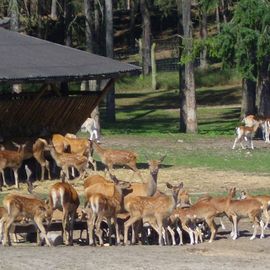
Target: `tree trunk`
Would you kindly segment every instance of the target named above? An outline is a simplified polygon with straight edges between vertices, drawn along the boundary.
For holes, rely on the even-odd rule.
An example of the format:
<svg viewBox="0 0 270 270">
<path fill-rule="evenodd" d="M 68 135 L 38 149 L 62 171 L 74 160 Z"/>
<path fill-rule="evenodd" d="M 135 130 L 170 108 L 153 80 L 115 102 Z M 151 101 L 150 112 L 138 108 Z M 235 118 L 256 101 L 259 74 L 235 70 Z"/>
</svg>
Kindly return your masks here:
<svg viewBox="0 0 270 270">
<path fill-rule="evenodd" d="M 185 132 L 190 133 L 197 133 L 197 124 L 196 107 L 195 86 L 194 73 L 194 69 L 193 60 L 188 61 L 190 62 L 185 63 L 185 69 L 184 74 L 185 83 L 182 95 L 181 110 L 182 118 L 185 123 L 180 126 L 185 127 Z M 191 0 L 183 0 L 182 5 L 183 26 L 184 30 L 184 55 L 191 55 L 192 51 L 193 42 L 192 33 L 191 10 Z"/>
<path fill-rule="evenodd" d="M 268 68 L 270 64 L 270 57 L 265 57 L 265 58 L 259 69 L 258 78 L 257 94 L 258 98 L 258 114 L 263 116 L 270 117 L 270 76 Z"/>
<path fill-rule="evenodd" d="M 91 4 L 92 0 L 84 0 L 84 4 L 85 20 L 85 27 L 86 45 L 86 50 L 90 52 L 93 52 L 93 47 L 94 49 L 93 43 L 93 39 L 92 22 L 92 17 Z"/>
<path fill-rule="evenodd" d="M 156 43 L 153 43 L 151 49 L 151 59 L 152 75 L 152 90 L 157 90 L 157 73 L 156 62 L 155 53 Z"/>
<path fill-rule="evenodd" d="M 130 21 L 129 30 L 130 36 L 129 41 L 129 45 L 131 48 L 135 48 L 135 34 L 134 36 L 135 23 L 136 17 L 137 5 L 135 0 L 132 0 L 130 3 Z"/>
<path fill-rule="evenodd" d="M 151 26 L 149 4 L 148 0 L 140 0 L 140 7 L 142 18 L 143 31 L 142 38 L 143 58 L 143 73 L 144 75 L 148 75 L 150 73 L 151 59 Z"/>
<path fill-rule="evenodd" d="M 10 30 L 14 31 L 18 31 L 19 29 L 19 12 L 18 1 L 16 0 L 10 0 L 9 4 L 9 8 L 10 24 Z"/>
<path fill-rule="evenodd" d="M 178 18 L 177 23 L 177 33 L 181 35 L 183 34 L 182 16 L 182 0 L 176 0 L 177 8 L 177 14 Z"/>
<path fill-rule="evenodd" d="M 17 0 L 10 0 L 9 7 L 10 25 L 10 30 L 14 31 L 18 31 L 19 29 L 19 9 Z M 22 85 L 20 84 L 15 84 L 13 85 L 12 86 L 12 92 L 18 94 L 22 92 Z"/>
<path fill-rule="evenodd" d="M 57 20 L 57 0 L 52 0 L 51 5 L 51 19 L 56 20 Z"/>
<path fill-rule="evenodd" d="M 94 44 L 94 52 L 98 54 L 102 54 L 103 50 L 104 49 L 100 48 L 101 40 L 100 35 L 101 37 L 101 24 L 99 0 L 94 0 L 94 27 L 95 41 L 93 42 Z"/>
<path fill-rule="evenodd" d="M 207 14 L 204 8 L 201 10 L 200 33 L 200 38 L 204 41 L 206 40 L 208 36 L 207 25 Z M 207 56 L 207 47 L 205 46 L 203 46 L 202 50 L 200 53 L 200 68 L 205 69 L 208 67 Z"/>
<path fill-rule="evenodd" d="M 72 31 L 70 25 L 71 21 L 72 23 L 73 13 L 74 12 L 73 7 L 72 0 L 65 0 L 64 3 L 64 11 L 65 29 L 65 45 L 68 46 L 72 47 Z"/>
<path fill-rule="evenodd" d="M 217 30 L 219 34 L 220 32 L 220 16 L 219 11 L 219 7 L 217 4 L 216 11 L 216 18 Z"/>
<path fill-rule="evenodd" d="M 241 115 L 244 116 L 251 114 L 255 114 L 254 115 L 257 113 L 256 106 L 256 81 L 254 81 L 247 79 L 243 79 L 242 82 L 242 102 Z"/>
<path fill-rule="evenodd" d="M 106 16 L 105 14 L 106 26 L 106 56 L 108 57 L 113 58 L 113 50 L 114 46 L 113 41 L 113 11 L 112 0 L 106 0 L 105 3 L 105 10 Z M 112 89 L 110 89 L 107 95 L 106 102 L 106 112 L 107 120 L 111 122 L 115 122 L 116 119 L 115 114 L 115 91 L 114 86 L 113 84 Z"/>
<path fill-rule="evenodd" d="M 228 9 L 227 2 L 226 5 L 224 0 L 221 0 L 221 2 L 222 14 L 224 23 L 227 23 L 227 15 Z"/>
</svg>

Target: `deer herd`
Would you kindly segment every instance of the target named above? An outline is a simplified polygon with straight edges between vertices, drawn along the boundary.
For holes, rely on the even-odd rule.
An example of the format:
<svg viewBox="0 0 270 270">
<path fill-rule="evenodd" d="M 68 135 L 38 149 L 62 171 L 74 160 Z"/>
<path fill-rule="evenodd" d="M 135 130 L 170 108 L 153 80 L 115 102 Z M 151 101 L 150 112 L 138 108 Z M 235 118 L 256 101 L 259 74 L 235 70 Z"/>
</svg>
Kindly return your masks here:
<svg viewBox="0 0 270 270">
<path fill-rule="evenodd" d="M 234 240 L 238 238 L 240 230 L 238 224 L 240 219 L 249 218 L 254 230 L 249 240 L 255 239 L 260 228 L 260 238 L 264 238 L 264 230 L 268 227 L 270 216 L 268 212 L 270 205 L 270 196 L 251 196 L 244 191 L 240 192 L 240 197 L 236 199 L 236 188 L 231 188 L 224 197 L 203 196 L 192 204 L 189 194 L 184 187 L 183 182 L 173 183 L 166 182 L 167 193 L 162 192 L 157 189 L 159 168 L 166 155 L 157 160 L 148 160 L 149 177 L 143 176 L 137 166 L 137 155 L 134 151 L 109 149 L 102 146 L 97 142 L 82 138 L 78 138 L 72 134 L 61 135 L 55 134 L 48 140 L 39 137 L 32 145 L 32 154 L 41 168 L 41 180 L 52 178 L 48 153 L 55 164 L 60 170 L 61 181 L 51 184 L 46 201 L 33 194 L 33 189 L 30 179 L 31 171 L 26 164 L 25 168 L 27 176 L 28 190 L 32 194 L 10 193 L 3 198 L 3 205 L 0 209 L 0 242 L 4 246 L 11 245 L 10 233 L 13 232 L 15 242 L 14 223 L 23 222 L 31 222 L 35 225 L 37 232 L 37 243 L 42 244 L 41 235 L 47 245 L 51 247 L 52 243 L 48 236 L 48 230 L 52 222 L 53 214 L 56 209 L 62 211 L 62 230 L 64 245 L 73 245 L 73 230 L 76 220 L 86 220 L 87 226 L 87 241 L 89 245 L 122 244 L 150 243 L 152 241 L 161 245 L 183 245 L 185 235 L 189 244 L 196 244 L 208 237 L 210 243 L 214 241 L 219 227 L 216 223 L 218 219 L 223 229 L 222 217 L 227 217 L 232 224 L 231 237 Z M 6 150 L 3 146 L 0 151 L 0 169 L 2 177 L 2 185 L 7 186 L 4 171 L 8 167 L 13 171 L 16 187 L 20 189 L 18 169 L 22 166 L 25 156 L 25 144 L 21 145 L 15 144 L 18 150 Z M 262 128 L 265 140 L 269 143 L 269 120 L 251 116 L 244 117 L 245 126 L 236 128 L 237 135 L 233 147 L 239 142 L 243 147 L 242 140 L 250 142 L 250 147 L 253 148 L 252 138 L 258 127 Z M 115 175 L 114 165 L 126 166 L 141 180 L 136 182 L 119 180 Z M 81 209 L 79 194 L 71 180 L 77 176 L 82 180 L 84 203 Z M 94 153 L 98 156 L 105 168 L 103 176 L 97 172 L 96 162 L 93 158 Z M 85 170 L 91 166 L 93 170 L 90 174 Z"/>
</svg>

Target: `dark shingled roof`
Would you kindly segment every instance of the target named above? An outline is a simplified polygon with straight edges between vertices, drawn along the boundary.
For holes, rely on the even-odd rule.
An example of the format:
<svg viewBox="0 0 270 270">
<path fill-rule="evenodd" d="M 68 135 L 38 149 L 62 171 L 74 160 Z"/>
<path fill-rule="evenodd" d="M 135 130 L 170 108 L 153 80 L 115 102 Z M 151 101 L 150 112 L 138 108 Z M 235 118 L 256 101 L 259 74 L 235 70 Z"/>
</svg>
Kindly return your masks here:
<svg viewBox="0 0 270 270">
<path fill-rule="evenodd" d="M 141 69 L 137 66 L 124 63 L 108 58 L 86 52 L 29 36 L 6 30 L 0 27 L 0 82 L 17 82 L 38 81 L 67 80 L 99 79 L 116 78 L 126 73 L 133 74 L 138 74 Z"/>
</svg>

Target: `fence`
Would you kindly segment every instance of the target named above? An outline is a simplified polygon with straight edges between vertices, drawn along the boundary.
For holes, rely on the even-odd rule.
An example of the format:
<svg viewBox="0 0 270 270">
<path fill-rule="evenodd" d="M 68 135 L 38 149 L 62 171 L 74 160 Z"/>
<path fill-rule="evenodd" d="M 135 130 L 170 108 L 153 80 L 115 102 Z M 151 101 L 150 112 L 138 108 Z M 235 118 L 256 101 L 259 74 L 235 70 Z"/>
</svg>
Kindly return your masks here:
<svg viewBox="0 0 270 270">
<path fill-rule="evenodd" d="M 173 37 L 169 40 L 161 41 L 155 41 L 156 43 L 156 51 L 155 51 L 157 58 L 156 62 L 157 66 L 157 71 L 174 71 L 178 70 L 179 66 L 179 56 L 178 58 L 179 52 L 179 38 L 177 37 Z M 139 55 L 139 47 L 137 46 L 134 48 L 130 48 L 119 50 L 115 53 L 115 59 L 120 60 L 127 60 L 129 59 L 131 55 Z M 128 61 L 129 63 L 137 65 L 140 65 L 139 61 Z"/>
</svg>

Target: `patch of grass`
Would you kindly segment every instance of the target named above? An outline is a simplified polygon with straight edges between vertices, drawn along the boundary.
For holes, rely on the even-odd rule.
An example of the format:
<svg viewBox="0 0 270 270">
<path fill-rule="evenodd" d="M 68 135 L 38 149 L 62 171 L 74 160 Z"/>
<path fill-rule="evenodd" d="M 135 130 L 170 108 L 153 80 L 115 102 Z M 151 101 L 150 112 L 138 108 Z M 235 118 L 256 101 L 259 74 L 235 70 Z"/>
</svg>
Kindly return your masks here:
<svg viewBox="0 0 270 270">
<path fill-rule="evenodd" d="M 104 135 L 113 134 L 144 134 L 148 137 L 148 134 L 171 133 L 175 134 L 179 132 L 179 120 L 180 116 L 179 105 L 180 102 L 178 84 L 179 85 L 178 72 L 159 72 L 158 76 L 159 90 L 153 91 L 151 88 L 151 76 L 140 77 L 124 78 L 119 81 L 116 86 L 116 123 L 106 122 L 104 110 L 104 107 L 101 107 L 102 126 Z M 197 108 L 198 128 L 199 134 L 218 135 L 233 135 L 235 127 L 239 121 L 241 97 L 241 89 L 238 76 L 235 70 L 230 70 L 224 71 L 217 67 L 212 67 L 205 71 L 197 70 L 195 76 L 199 86 L 196 91 Z"/>
<path fill-rule="evenodd" d="M 238 83 L 238 82 L 240 78 L 239 72 L 238 74 L 235 69 L 222 69 L 219 67 L 214 66 L 209 68 L 205 70 L 200 69 L 196 69 L 195 74 L 195 82 L 197 87 L 211 87 L 219 85 L 227 85 L 229 81 L 231 85 L 232 84 Z"/>
</svg>

